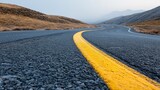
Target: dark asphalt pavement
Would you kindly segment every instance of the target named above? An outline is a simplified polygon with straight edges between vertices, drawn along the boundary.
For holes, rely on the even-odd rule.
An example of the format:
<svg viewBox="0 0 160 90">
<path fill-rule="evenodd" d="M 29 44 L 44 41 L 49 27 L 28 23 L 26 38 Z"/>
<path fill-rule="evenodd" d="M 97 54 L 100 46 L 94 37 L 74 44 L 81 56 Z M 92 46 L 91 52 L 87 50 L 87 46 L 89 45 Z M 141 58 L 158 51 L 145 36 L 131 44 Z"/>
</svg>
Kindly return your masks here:
<svg viewBox="0 0 160 90">
<path fill-rule="evenodd" d="M 52 34 L 57 33 L 62 33 L 67 31 L 65 30 L 27 30 L 29 31 L 25 30 L 27 31 L 12 31 L 0 32 L 0 43 L 4 43 L 18 40 L 23 40 L 24 39 L 36 37 L 41 36 L 39 37 Z"/>
<path fill-rule="evenodd" d="M 18 36 L 22 33 L 17 34 L 17 32 L 3 32 L 0 34 L 4 33 L 13 34 L 10 38 L 14 37 L 16 41 L 12 40 L 12 42 L 6 41 L 5 43 L 1 43 L 0 46 L 0 90 L 107 90 L 107 86 L 105 84 L 99 77 L 78 50 L 75 45 L 73 41 L 72 37 L 78 30 L 72 30 L 68 31 L 41 31 L 40 30 L 39 34 L 34 33 L 39 31 L 35 31 L 34 30 L 32 34 L 30 30 L 29 32 L 31 36 L 30 35 L 19 38 Z M 40 32 L 46 32 L 46 33 L 50 32 L 49 35 L 41 33 Z M 27 37 L 29 39 L 24 39 Z M 21 40 L 16 39 L 18 38 Z M 14 34 L 16 33 L 17 35 Z M 39 36 L 42 35 L 41 37 Z"/>
<path fill-rule="evenodd" d="M 110 55 L 114 57 L 122 62 L 138 71 L 155 80 L 159 82 L 160 82 L 160 36 L 156 35 L 150 35 L 127 31 L 130 29 L 128 28 L 123 26 L 111 25 L 103 25 L 100 27 L 104 30 L 100 30 L 89 32 L 85 32 L 83 35 L 83 37 L 94 45 L 96 46 Z"/>
<path fill-rule="evenodd" d="M 99 77 L 83 56 L 81 54 L 75 45 L 72 38 L 74 34 L 81 30 L 56 30 L 54 31 L 38 31 L 6 32 L 0 32 L 0 90 L 107 90 L 107 87 L 103 81 Z M 91 32 L 84 32 L 83 37 L 96 46 L 107 53 L 116 58 L 127 65 L 133 68 L 151 78 L 159 82 L 160 82 L 160 36 L 143 34 L 132 32 L 128 32 L 128 28 L 123 26 L 113 25 L 102 25 L 98 28 L 92 29 L 80 29 L 83 30 L 94 30 Z"/>
</svg>

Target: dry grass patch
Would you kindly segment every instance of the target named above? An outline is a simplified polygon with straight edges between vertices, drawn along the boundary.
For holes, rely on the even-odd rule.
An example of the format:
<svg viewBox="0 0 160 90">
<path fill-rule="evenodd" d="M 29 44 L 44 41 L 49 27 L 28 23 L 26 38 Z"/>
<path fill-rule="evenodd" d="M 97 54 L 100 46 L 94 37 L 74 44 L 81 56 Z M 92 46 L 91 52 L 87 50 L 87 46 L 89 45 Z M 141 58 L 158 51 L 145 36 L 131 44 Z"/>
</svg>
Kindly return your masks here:
<svg viewBox="0 0 160 90">
<path fill-rule="evenodd" d="M 81 24 L 71 23 L 73 24 L 61 23 L 54 23 L 40 20 L 27 17 L 21 16 L 12 15 L 8 14 L 2 14 L 4 15 L 0 15 L 0 31 L 13 30 L 30 30 L 45 29 L 51 30 L 54 29 L 52 30 L 59 29 L 72 29 L 77 28 L 88 27 L 92 27 L 91 25 Z"/>
<path fill-rule="evenodd" d="M 130 24 L 131 27 L 132 25 L 133 29 L 134 27 L 137 32 L 138 32 L 150 34 L 160 34 L 160 20 L 151 20 L 153 21 L 148 21 L 137 23 Z"/>
<path fill-rule="evenodd" d="M 11 8 L 16 8 L 14 9 L 22 8 L 22 7 L 14 5 L 7 4 L 1 3 L 0 2 L 0 7 Z"/>
<path fill-rule="evenodd" d="M 13 30 L 29 30 L 46 29 L 52 30 L 59 29 L 68 29 L 83 28 L 94 27 L 96 26 L 92 25 L 86 24 L 80 21 L 70 18 L 60 16 L 56 16 L 48 15 L 35 11 L 29 9 L 14 5 L 6 4 L 4 4 L 0 3 L 0 31 Z"/>
</svg>

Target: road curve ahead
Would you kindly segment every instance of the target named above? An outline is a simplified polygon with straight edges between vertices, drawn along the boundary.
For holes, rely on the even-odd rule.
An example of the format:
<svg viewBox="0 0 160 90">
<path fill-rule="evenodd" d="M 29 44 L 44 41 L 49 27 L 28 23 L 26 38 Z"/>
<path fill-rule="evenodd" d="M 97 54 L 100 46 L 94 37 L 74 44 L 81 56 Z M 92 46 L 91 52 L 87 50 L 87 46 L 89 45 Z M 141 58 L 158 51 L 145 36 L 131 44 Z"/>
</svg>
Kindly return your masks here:
<svg viewBox="0 0 160 90">
<path fill-rule="evenodd" d="M 34 31 L 12 32 L 0 32 L 0 90 L 108 90 L 108 86 L 105 83 L 94 70 L 92 67 L 83 56 L 76 46 L 73 40 L 73 34 L 86 29 L 82 29 L 80 30 L 68 30 L 38 31 Z M 160 36 L 152 35 L 148 35 L 136 33 L 132 32 L 132 30 L 128 32 L 128 28 L 123 26 L 111 25 L 101 25 L 100 27 L 93 29 L 89 29 L 94 31 L 83 33 L 83 37 L 92 44 L 99 49 L 110 55 L 124 64 L 132 68 L 145 75 L 158 82 L 160 82 L 160 46 L 159 48 L 160 42 Z"/>
<path fill-rule="evenodd" d="M 127 27 L 114 25 L 105 25 L 101 26 L 104 29 L 102 30 L 98 30 L 94 31 L 86 32 L 83 33 L 83 37 L 88 41 L 106 53 L 111 56 L 130 67 L 149 77 L 154 80 L 158 82 L 160 82 L 160 41 L 160 36 L 143 34 L 133 32 L 132 30 Z"/>
<path fill-rule="evenodd" d="M 106 83 L 106 84 L 110 86 L 108 87 L 112 90 L 156 90 L 160 89 L 160 84 L 139 73 L 136 71 L 128 67 L 122 63 L 108 55 L 91 44 L 82 37 L 82 33 L 87 31 L 82 31 L 77 33 L 76 33 L 73 38 L 77 46 L 84 56 L 97 72 Z"/>
</svg>

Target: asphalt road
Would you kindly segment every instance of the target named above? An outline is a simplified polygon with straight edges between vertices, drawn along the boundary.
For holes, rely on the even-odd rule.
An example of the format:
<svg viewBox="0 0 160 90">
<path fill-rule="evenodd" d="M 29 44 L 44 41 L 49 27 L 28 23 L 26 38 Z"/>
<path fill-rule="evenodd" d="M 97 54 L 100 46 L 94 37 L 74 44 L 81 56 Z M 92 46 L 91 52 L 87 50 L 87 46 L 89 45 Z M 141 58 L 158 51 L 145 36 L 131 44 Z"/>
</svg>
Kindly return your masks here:
<svg viewBox="0 0 160 90">
<path fill-rule="evenodd" d="M 39 37 L 52 34 L 57 33 L 62 33 L 67 31 L 65 30 L 52 30 L 54 31 L 50 30 L 28 30 L 24 31 L 14 31 L 0 32 L 0 43 L 5 43 L 14 41 L 12 42 L 14 42 L 18 40 L 21 40 L 29 38 L 38 37 L 39 35 Z"/>
<path fill-rule="evenodd" d="M 8 38 L 14 39 L 10 42 L 6 40 L 3 44 L 2 42 L 0 45 L 0 90 L 107 90 L 107 87 L 103 81 L 99 77 L 81 54 L 75 45 L 73 41 L 72 37 L 75 33 L 79 31 L 80 30 L 72 30 L 68 31 L 35 31 L 31 32 L 33 31 L 13 32 L 6 32 L 4 36 L 6 36 L 9 34 Z M 20 38 L 18 37 L 23 35 L 20 34 L 25 32 L 30 33 L 31 35 L 24 34 L 27 36 L 25 36 Z M 48 35 L 43 33 L 44 32 L 48 33 Z M 1 35 L 4 33 L 2 31 Z M 38 32 L 38 34 L 36 33 L 34 32 Z M 21 40 L 16 39 L 18 38 Z"/>
<path fill-rule="evenodd" d="M 137 33 L 132 30 L 128 30 L 130 29 L 128 27 L 113 25 L 103 25 L 100 27 L 104 30 L 98 30 L 90 32 L 85 32 L 83 35 L 83 37 L 91 43 L 99 48 L 108 54 L 120 61 L 140 72 L 151 78 L 156 81 L 160 82 L 160 36 L 156 35 L 149 35 L 145 34 Z"/>
<path fill-rule="evenodd" d="M 11 32 L 1 32 L 0 35 L 0 89 L 21 90 L 21 89 L 28 90 L 89 90 L 106 90 L 108 89 L 102 79 L 100 79 L 93 69 L 86 60 L 81 54 L 75 45 L 73 41 L 73 35 L 80 30 L 54 30 L 56 31 L 33 31 Z M 111 25 L 102 25 L 98 28 L 94 29 L 87 29 L 88 30 L 94 30 L 91 32 L 85 32 L 83 35 L 84 38 L 102 50 L 129 66 L 133 68 L 151 78 L 159 82 L 160 82 L 160 36 L 153 35 L 149 35 L 137 33 L 130 31 L 128 33 L 128 28 L 123 26 Z M 86 29 L 80 29 L 85 31 Z"/>
</svg>

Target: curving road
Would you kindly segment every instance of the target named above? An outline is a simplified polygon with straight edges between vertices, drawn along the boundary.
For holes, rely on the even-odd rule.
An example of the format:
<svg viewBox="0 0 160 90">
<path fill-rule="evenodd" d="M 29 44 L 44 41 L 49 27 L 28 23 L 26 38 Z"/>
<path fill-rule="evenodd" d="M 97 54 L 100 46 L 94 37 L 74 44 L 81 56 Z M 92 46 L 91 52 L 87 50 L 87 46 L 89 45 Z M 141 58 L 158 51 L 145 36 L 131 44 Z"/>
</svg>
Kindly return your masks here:
<svg viewBox="0 0 160 90">
<path fill-rule="evenodd" d="M 150 35 L 133 32 L 130 28 L 122 26 L 112 25 L 102 25 L 103 29 L 104 30 L 98 30 L 90 32 L 85 32 L 83 35 L 83 37 L 94 45 L 96 46 L 107 53 L 108 54 L 114 57 L 120 61 L 133 68 L 138 71 L 155 80 L 159 82 L 160 82 L 160 36 L 156 35 Z"/>
<path fill-rule="evenodd" d="M 35 34 L 33 30 L 33 32 L 36 36 L 26 37 L 29 39 L 25 39 L 26 35 L 23 39 L 14 41 L 0 44 L 0 88 L 1 90 L 5 89 L 16 90 L 61 90 L 71 90 L 92 89 L 107 90 L 107 88 L 103 81 L 101 80 L 78 50 L 75 45 L 72 39 L 72 37 L 78 30 L 72 30 L 68 31 L 53 31 L 48 35 L 42 33 L 42 31 L 39 31 L 39 34 Z M 15 32 L 16 34 L 19 33 L 18 35 L 13 35 L 15 34 L 11 32 L 10 34 L 14 34 L 9 38 L 15 38 L 21 34 L 21 32 Z M 47 32 L 51 32 L 52 31 L 45 31 Z M 41 37 L 38 35 L 42 35 Z"/>
<path fill-rule="evenodd" d="M 91 66 L 79 51 L 73 41 L 73 35 L 78 32 L 82 30 L 87 30 L 85 29 L 80 29 L 78 30 L 71 30 L 65 31 L 67 30 L 45 31 L 33 31 L 11 32 L 1 32 L 0 35 L 0 89 L 9 89 L 13 90 L 17 89 L 38 90 L 99 90 L 108 90 L 107 85 L 103 81 L 96 73 Z M 153 35 L 149 35 L 137 33 L 134 32 L 127 27 L 115 25 L 101 25 L 97 28 L 93 29 L 86 29 L 89 30 L 94 30 L 91 32 L 84 32 L 83 37 L 97 47 L 129 66 L 151 78 L 159 82 L 160 82 L 160 53 L 160 36 Z"/>
</svg>

